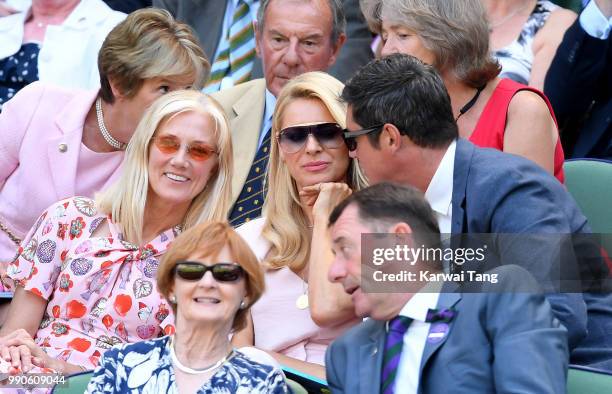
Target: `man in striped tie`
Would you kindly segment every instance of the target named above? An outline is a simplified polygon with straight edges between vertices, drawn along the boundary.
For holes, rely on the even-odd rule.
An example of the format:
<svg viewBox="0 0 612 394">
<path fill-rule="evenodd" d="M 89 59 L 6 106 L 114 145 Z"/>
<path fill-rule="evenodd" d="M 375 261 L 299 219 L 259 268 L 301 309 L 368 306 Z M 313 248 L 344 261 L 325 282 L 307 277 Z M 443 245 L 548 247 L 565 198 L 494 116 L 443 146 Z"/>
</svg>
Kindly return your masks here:
<svg viewBox="0 0 612 394">
<path fill-rule="evenodd" d="M 326 358 L 327 381 L 332 393 L 359 393 L 410 394 L 523 392 L 536 393 L 565 393 L 568 362 L 567 330 L 554 318 L 550 306 L 538 289 L 538 285 L 527 271 L 511 265 L 498 268 L 491 273 L 497 274 L 498 284 L 484 284 L 482 293 L 461 293 L 454 283 L 425 281 L 419 272 L 441 273 L 439 263 L 420 260 L 397 267 L 398 255 L 376 252 L 372 243 L 392 245 L 397 238 L 407 241 L 405 245 L 434 246 L 439 243 L 439 232 L 436 217 L 421 193 L 411 187 L 388 183 L 381 183 L 354 193 L 336 207 L 330 216 L 332 243 L 335 256 L 329 272 L 329 279 L 342 285 L 352 299 L 356 315 L 367 319 L 334 341 L 327 349 Z M 402 276 L 402 272 L 415 273 L 415 280 L 407 274 Z M 389 269 L 388 259 L 396 262 Z M 377 261 L 384 255 L 387 262 Z M 388 239 L 380 238 L 386 232 Z M 390 273 L 399 274 L 391 278 Z"/>
<path fill-rule="evenodd" d="M 338 54 L 346 39 L 344 31 L 346 23 L 342 0 L 260 0 L 257 18 L 258 22 L 254 27 L 256 52 L 262 61 L 264 78 L 252 80 L 213 94 L 224 109 L 230 121 L 234 151 L 234 173 L 232 181 L 233 207 L 229 218 L 232 225 L 236 226 L 260 216 L 265 197 L 264 182 L 272 136 L 270 131 L 276 99 L 282 88 L 291 78 L 309 71 L 325 71 L 334 64 Z M 236 39 L 230 38 L 225 63 L 212 68 L 212 83 L 223 83 L 223 76 L 227 73 L 247 75 L 249 71 L 246 59 L 255 53 L 246 51 L 249 26 L 241 23 L 236 29 Z M 246 13 L 237 7 L 234 17 L 237 24 Z M 233 56 L 235 50 L 238 54 Z"/>
</svg>

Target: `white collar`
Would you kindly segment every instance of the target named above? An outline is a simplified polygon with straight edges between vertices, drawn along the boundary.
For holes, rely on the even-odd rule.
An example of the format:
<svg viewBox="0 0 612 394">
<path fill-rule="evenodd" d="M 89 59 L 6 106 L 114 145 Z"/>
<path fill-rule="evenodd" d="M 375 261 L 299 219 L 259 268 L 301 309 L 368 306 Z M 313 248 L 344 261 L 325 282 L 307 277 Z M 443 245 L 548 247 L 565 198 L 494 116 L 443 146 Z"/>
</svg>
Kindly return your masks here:
<svg viewBox="0 0 612 394">
<path fill-rule="evenodd" d="M 451 211 L 455 155 L 456 149 L 456 139 L 448 147 L 425 193 L 425 198 L 429 203 L 434 211 L 441 215 L 448 216 Z"/>
<path fill-rule="evenodd" d="M 414 320 L 425 322 L 426 320 L 428 310 L 437 308 L 439 293 L 442 284 L 437 282 L 426 285 L 422 290 L 414 294 L 406 304 L 402 308 L 399 313 L 399 315 L 408 317 Z"/>
<path fill-rule="evenodd" d="M 266 86 L 265 93 L 265 107 L 264 120 L 272 122 L 272 119 L 274 112 L 277 98 L 269 91 L 267 87 Z"/>
<path fill-rule="evenodd" d="M 76 28 L 85 28 L 93 26 L 93 21 L 104 21 L 112 11 L 102 0 L 81 0 L 67 17 L 62 24 L 57 26 Z M 30 16 L 31 8 L 31 0 L 14 0 L 6 3 L 13 6 L 19 11 L 21 23 L 24 23 L 25 19 Z M 89 18 L 90 22 L 86 22 Z"/>
</svg>

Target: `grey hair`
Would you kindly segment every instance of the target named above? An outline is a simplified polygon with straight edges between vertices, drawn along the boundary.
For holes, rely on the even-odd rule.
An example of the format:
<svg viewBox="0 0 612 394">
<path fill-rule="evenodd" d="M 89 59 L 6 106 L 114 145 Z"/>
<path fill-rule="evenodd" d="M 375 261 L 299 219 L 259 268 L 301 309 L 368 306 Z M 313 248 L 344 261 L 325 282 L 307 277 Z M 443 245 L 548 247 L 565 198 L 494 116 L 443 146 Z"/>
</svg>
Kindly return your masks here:
<svg viewBox="0 0 612 394">
<path fill-rule="evenodd" d="M 360 6 L 370 28 L 379 33 L 382 29 L 382 20 L 384 20 L 404 26 L 416 32 L 422 40 L 424 44 L 434 55 L 436 60 L 434 66 L 440 71 L 451 72 L 458 80 L 474 87 L 479 87 L 499 75 L 500 67 L 498 63 L 490 54 L 489 41 L 489 27 L 485 9 L 480 0 L 360 0 Z"/>
<path fill-rule="evenodd" d="M 332 16 L 332 30 L 331 37 L 332 43 L 335 43 L 341 35 L 345 33 L 346 25 L 346 18 L 343 6 L 342 0 L 327 0 Z M 257 28 L 260 34 L 263 33 L 263 29 L 265 21 L 265 13 L 269 5 L 274 0 L 261 0 L 257 15 Z M 308 0 L 297 0 L 300 2 L 304 2 Z"/>
</svg>

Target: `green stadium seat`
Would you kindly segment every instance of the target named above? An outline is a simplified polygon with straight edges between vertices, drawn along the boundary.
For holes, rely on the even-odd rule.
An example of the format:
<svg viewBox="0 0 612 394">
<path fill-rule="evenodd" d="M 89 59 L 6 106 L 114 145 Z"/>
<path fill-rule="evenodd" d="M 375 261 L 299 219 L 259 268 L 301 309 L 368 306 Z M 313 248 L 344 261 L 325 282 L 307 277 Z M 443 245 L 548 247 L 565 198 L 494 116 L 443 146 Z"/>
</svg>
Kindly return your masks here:
<svg viewBox="0 0 612 394">
<path fill-rule="evenodd" d="M 93 371 L 87 371 L 71 375 L 66 378 L 66 383 L 62 385 L 58 385 L 53 389 L 52 394 L 83 394 L 85 391 L 90 380 L 93 375 Z"/>
<path fill-rule="evenodd" d="M 587 367 L 577 366 L 570 366 L 568 373 L 567 390 L 567 394 L 597 394 L 612 393 L 612 373 L 605 371 Z"/>
</svg>

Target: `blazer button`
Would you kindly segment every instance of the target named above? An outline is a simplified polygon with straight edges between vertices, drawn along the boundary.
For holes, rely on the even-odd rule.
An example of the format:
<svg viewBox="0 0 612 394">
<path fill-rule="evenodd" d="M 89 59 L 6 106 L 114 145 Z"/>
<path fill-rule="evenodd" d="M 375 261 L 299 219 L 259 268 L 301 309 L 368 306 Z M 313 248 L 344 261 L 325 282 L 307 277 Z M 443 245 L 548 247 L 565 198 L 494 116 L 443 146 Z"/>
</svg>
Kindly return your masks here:
<svg viewBox="0 0 612 394">
<path fill-rule="evenodd" d="M 59 152 L 64 153 L 68 150 L 68 148 L 67 144 L 63 143 L 60 143 L 58 147 Z"/>
<path fill-rule="evenodd" d="M 377 347 L 373 347 L 372 352 L 372 356 L 376 355 L 378 350 Z"/>
</svg>

